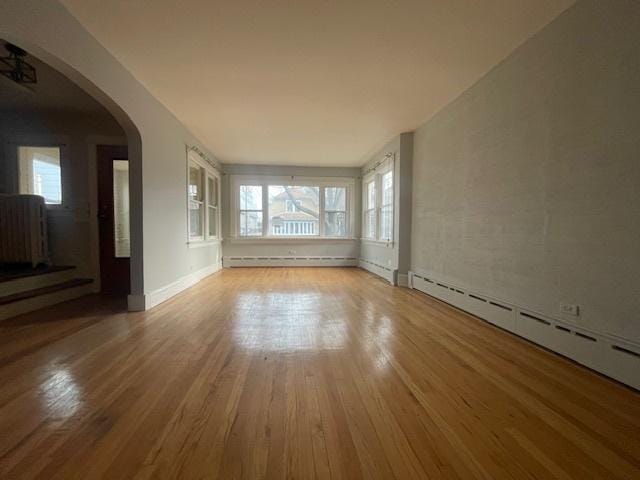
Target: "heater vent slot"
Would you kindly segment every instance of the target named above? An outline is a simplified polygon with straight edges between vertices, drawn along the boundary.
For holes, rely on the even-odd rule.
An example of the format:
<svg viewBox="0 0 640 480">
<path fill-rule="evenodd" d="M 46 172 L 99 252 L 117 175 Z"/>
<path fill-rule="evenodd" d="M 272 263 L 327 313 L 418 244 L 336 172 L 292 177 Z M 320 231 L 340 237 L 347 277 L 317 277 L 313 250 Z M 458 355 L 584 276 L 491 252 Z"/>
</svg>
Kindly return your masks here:
<svg viewBox="0 0 640 480">
<path fill-rule="evenodd" d="M 576 336 L 592 342 L 597 342 L 597 339 L 593 337 L 576 331 L 577 332 L 574 332 Z"/>
<path fill-rule="evenodd" d="M 507 311 L 513 311 L 513 309 L 512 308 L 492 301 L 488 302 L 492 305 Z"/>
<path fill-rule="evenodd" d="M 429 283 L 433 284 L 435 282 L 431 280 L 425 277 L 424 276 L 424 280 Z"/>
<path fill-rule="evenodd" d="M 639 359 L 640 359 L 640 353 L 636 352 L 620 346 L 616 345 L 612 345 L 612 349 L 635 357 Z"/>
<path fill-rule="evenodd" d="M 486 303 L 487 301 L 487 300 L 481 297 L 471 294 L 469 294 L 469 298 L 470 297 L 476 300 L 481 301 Z"/>
<path fill-rule="evenodd" d="M 548 321 L 543 319 L 524 312 L 520 312 L 520 315 L 524 317 L 538 322 L 544 324 L 548 326 L 549 326 L 552 324 Z"/>
<path fill-rule="evenodd" d="M 446 289 L 449 289 L 449 287 L 445 285 L 440 283 L 436 283 L 436 285 Z"/>
<path fill-rule="evenodd" d="M 457 289 L 454 289 L 456 293 L 460 294 L 465 295 L 465 292 L 462 291 Z"/>
<path fill-rule="evenodd" d="M 571 330 L 565 327 L 558 325 L 557 324 L 555 328 L 559 330 L 567 333 L 571 333 Z"/>
</svg>

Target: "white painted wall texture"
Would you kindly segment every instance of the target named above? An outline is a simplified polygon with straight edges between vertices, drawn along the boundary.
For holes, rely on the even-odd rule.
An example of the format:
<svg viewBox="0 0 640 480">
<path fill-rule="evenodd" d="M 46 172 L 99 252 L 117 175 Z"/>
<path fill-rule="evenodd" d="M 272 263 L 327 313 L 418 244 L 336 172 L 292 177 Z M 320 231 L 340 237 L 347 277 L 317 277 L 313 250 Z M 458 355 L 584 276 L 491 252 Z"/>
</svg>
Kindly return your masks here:
<svg viewBox="0 0 640 480">
<path fill-rule="evenodd" d="M 558 318 L 572 319 L 560 316 L 560 303 L 578 304 L 582 311 L 577 323 L 595 331 L 640 342 L 640 2 L 632 0 L 582 0 L 534 36 L 476 84 L 415 132 L 411 263 L 412 270 Z"/>
</svg>

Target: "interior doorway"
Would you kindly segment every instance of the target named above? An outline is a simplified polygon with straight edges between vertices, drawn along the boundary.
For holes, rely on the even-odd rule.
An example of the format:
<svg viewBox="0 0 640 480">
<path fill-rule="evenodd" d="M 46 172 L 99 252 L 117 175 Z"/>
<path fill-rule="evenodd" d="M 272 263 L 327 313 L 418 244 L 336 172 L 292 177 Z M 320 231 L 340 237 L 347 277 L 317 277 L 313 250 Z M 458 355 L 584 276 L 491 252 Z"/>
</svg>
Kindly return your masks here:
<svg viewBox="0 0 640 480">
<path fill-rule="evenodd" d="M 115 294 L 130 294 L 130 231 L 129 170 L 127 146 L 97 145 L 98 210 L 101 292 Z"/>
</svg>

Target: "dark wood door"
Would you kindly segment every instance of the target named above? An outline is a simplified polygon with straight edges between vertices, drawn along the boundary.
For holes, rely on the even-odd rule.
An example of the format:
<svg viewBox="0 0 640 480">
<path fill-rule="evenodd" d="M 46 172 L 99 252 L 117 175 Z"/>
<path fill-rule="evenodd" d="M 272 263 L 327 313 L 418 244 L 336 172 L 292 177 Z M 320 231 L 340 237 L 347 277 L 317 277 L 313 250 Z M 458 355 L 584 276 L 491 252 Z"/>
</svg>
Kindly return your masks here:
<svg viewBox="0 0 640 480">
<path fill-rule="evenodd" d="M 98 212 L 100 255 L 101 291 L 105 293 L 126 294 L 130 292 L 129 210 L 128 167 L 128 154 L 126 146 L 98 145 L 97 151 L 98 203 Z"/>
</svg>

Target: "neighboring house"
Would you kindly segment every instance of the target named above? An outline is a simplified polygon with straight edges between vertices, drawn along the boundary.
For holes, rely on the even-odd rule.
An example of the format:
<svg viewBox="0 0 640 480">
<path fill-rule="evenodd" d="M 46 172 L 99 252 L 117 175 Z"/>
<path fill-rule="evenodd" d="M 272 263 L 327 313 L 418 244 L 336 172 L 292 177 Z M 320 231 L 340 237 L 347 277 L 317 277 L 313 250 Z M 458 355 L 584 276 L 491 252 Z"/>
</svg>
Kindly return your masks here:
<svg viewBox="0 0 640 480">
<path fill-rule="evenodd" d="M 317 187 L 276 187 L 275 195 L 270 196 L 269 208 L 270 222 L 270 235 L 319 235 L 319 193 Z"/>
</svg>

